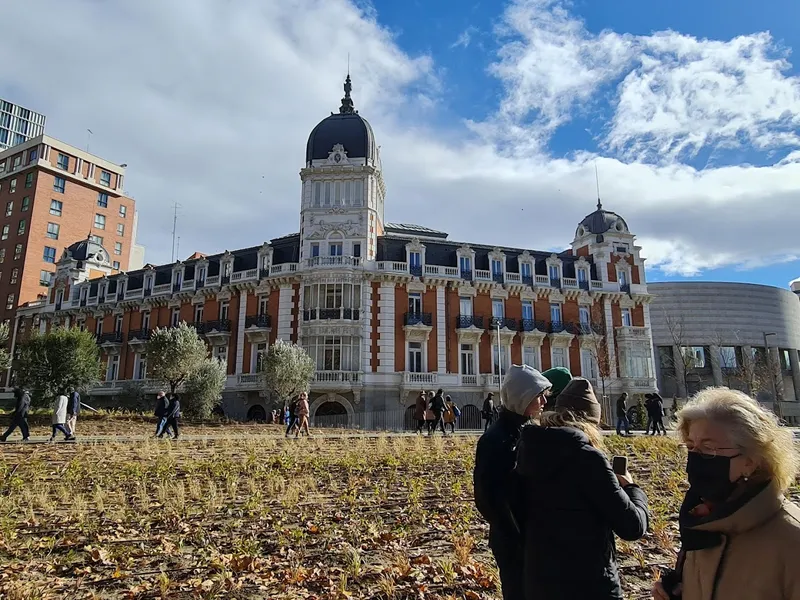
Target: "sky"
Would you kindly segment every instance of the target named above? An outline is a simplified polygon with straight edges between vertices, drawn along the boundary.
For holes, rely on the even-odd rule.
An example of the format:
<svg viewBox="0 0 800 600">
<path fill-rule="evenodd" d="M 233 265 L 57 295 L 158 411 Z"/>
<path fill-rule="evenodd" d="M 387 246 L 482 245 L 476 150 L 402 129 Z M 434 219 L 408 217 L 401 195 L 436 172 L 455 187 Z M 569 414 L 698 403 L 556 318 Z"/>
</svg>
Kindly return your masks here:
<svg viewBox="0 0 800 600">
<path fill-rule="evenodd" d="M 3 7 L 4 21 L 37 26 L 5 28 L 0 43 L 0 77 L 0 96 L 46 114 L 48 134 L 83 148 L 91 128 L 90 152 L 127 165 L 126 187 L 139 211 L 138 241 L 146 246 L 146 261 L 160 264 L 171 261 L 172 203 L 179 202 L 180 257 L 256 245 L 299 229 L 300 179 L 307 136 L 320 120 L 338 108 L 349 60 L 356 109 L 372 124 L 381 152 L 387 189 L 386 221 L 420 224 L 448 232 L 453 240 L 547 250 L 568 248 L 578 222 L 596 206 L 596 167 L 603 206 L 623 216 L 643 249 L 650 281 L 688 279 L 745 281 L 785 286 L 800 273 L 800 64 L 800 4 L 794 0 L 674 0 L 670 2 L 563 0 L 409 0 L 136 0 L 28 0 Z"/>
</svg>

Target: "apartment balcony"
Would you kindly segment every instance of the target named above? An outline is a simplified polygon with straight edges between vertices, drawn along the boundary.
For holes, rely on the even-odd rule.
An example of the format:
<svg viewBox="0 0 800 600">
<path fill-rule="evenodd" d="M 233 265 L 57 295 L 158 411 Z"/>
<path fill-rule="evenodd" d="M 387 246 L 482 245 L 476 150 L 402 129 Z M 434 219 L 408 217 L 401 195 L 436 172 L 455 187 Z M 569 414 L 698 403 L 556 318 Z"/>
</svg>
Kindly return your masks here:
<svg viewBox="0 0 800 600">
<path fill-rule="evenodd" d="M 182 283 L 178 282 L 176 282 L 172 284 L 172 291 L 173 293 L 177 293 L 181 291 L 182 287 Z"/>
<path fill-rule="evenodd" d="M 620 292 L 630 294 L 631 292 L 631 284 L 621 283 L 619 286 Z"/>
<path fill-rule="evenodd" d="M 534 284 L 534 277 L 531 275 L 521 275 L 521 278 L 520 276 L 521 281 L 524 285 L 533 286 Z"/>
<path fill-rule="evenodd" d="M 473 328 L 484 329 L 484 321 L 483 316 L 471 315 L 458 315 L 456 318 L 456 329 L 466 329 Z"/>
<path fill-rule="evenodd" d="M 650 344 L 650 328 L 644 327 L 620 326 L 615 328 L 616 334 L 616 338 L 618 342 L 637 342 Z"/>
<path fill-rule="evenodd" d="M 269 315 L 265 314 L 257 315 L 247 316 L 245 320 L 245 333 L 250 343 L 261 343 L 268 342 L 271 331 L 271 320 Z"/>
<path fill-rule="evenodd" d="M 578 334 L 587 336 L 598 335 L 600 336 L 605 335 L 605 327 L 603 323 L 593 322 L 582 322 L 578 324 Z"/>
<path fill-rule="evenodd" d="M 473 270 L 461 269 L 460 272 L 460 278 L 466 281 L 472 281 L 473 279 Z"/>
<path fill-rule="evenodd" d="M 195 288 L 195 281 L 191 279 L 187 280 L 184 280 L 181 285 L 181 291 L 193 291 Z"/>
<path fill-rule="evenodd" d="M 461 386 L 479 386 L 479 376 L 474 374 L 470 375 L 466 374 L 459 374 L 459 382 Z"/>
<path fill-rule="evenodd" d="M 205 283 L 206 283 L 204 279 L 196 279 L 194 282 L 195 289 L 201 289 L 205 287 Z"/>
<path fill-rule="evenodd" d="M 645 377 L 620 377 L 619 380 L 621 382 L 623 391 L 626 391 L 636 393 L 642 393 L 653 392 L 657 390 L 655 378 Z"/>
<path fill-rule="evenodd" d="M 432 325 L 432 313 L 419 313 L 407 312 L 404 316 L 404 325 L 409 326 L 414 326 L 419 325 L 431 327 Z"/>
<path fill-rule="evenodd" d="M 501 382 L 501 376 L 498 374 L 485 374 L 481 375 L 483 386 L 487 391 L 496 391 L 500 388 Z"/>
<path fill-rule="evenodd" d="M 536 331 L 545 332 L 547 331 L 547 327 L 544 320 L 522 319 L 519 323 L 519 331 L 524 332 L 531 332 Z"/>
<path fill-rule="evenodd" d="M 249 373 L 245 374 L 241 374 L 234 376 L 229 376 L 228 379 L 227 386 L 235 387 L 244 390 L 261 390 L 263 387 L 263 378 L 261 373 Z"/>
<path fill-rule="evenodd" d="M 513 331 L 516 331 L 518 327 L 518 323 L 516 319 L 505 317 L 492 317 L 490 321 L 490 330 L 496 330 L 497 328 L 504 329 L 509 329 Z"/>
<path fill-rule="evenodd" d="M 269 277 L 270 275 L 270 269 L 266 267 L 265 268 L 261 268 L 259 272 L 259 276 L 261 279 L 265 279 Z"/>
<path fill-rule="evenodd" d="M 553 277 L 549 278 L 549 283 L 550 287 L 557 289 L 561 289 L 562 287 L 562 282 L 561 278 L 551 278 Z"/>
<path fill-rule="evenodd" d="M 220 278 L 220 285 L 226 285 L 231 283 L 231 275 L 229 274 L 227 275 L 221 275 Z"/>
<path fill-rule="evenodd" d="M 231 321 L 227 319 L 217 320 L 207 321 L 204 325 L 204 329 L 203 333 L 211 345 L 216 346 L 220 346 L 225 345 L 229 342 L 231 334 Z"/>
<path fill-rule="evenodd" d="M 360 317 L 360 309 L 346 308 L 316 308 L 312 309 L 307 309 L 303 311 L 303 321 L 336 320 L 359 321 Z"/>
<path fill-rule="evenodd" d="M 109 354 L 118 354 L 122 345 L 124 337 L 122 331 L 117 331 L 113 332 L 100 334 L 97 338 L 97 342 L 104 351 Z"/>
<path fill-rule="evenodd" d="M 306 264 L 307 268 L 354 268 L 362 266 L 362 258 L 360 257 L 344 256 L 339 255 L 335 256 L 316 256 L 307 259 Z"/>
<path fill-rule="evenodd" d="M 558 334 L 560 333 L 577 334 L 579 329 L 574 323 L 559 321 L 552 321 L 548 326 L 548 333 Z"/>
<path fill-rule="evenodd" d="M 504 284 L 505 282 L 505 277 L 503 273 L 501 272 L 495 272 L 497 273 L 492 273 L 491 277 L 493 282 L 500 284 Z"/>
<path fill-rule="evenodd" d="M 418 277 L 422 277 L 423 273 L 423 269 L 422 265 L 409 265 L 408 270 L 409 273 L 413 276 Z"/>
<path fill-rule="evenodd" d="M 150 338 L 151 334 L 151 330 L 147 329 L 140 329 L 136 330 L 133 330 L 128 333 L 128 346 L 136 353 L 143 351 L 146 347 L 147 342 Z"/>
<path fill-rule="evenodd" d="M 258 269 L 248 269 L 248 270 L 233 272 L 230 279 L 230 283 L 238 283 L 250 281 L 257 281 L 259 272 Z"/>
</svg>

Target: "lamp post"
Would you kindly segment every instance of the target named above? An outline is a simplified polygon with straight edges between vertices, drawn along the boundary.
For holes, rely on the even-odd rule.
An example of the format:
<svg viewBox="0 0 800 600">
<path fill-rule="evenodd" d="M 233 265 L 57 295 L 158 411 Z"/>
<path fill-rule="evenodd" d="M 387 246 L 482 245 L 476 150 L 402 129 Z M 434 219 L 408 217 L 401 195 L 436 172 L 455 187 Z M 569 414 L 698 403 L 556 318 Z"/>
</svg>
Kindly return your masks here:
<svg viewBox="0 0 800 600">
<path fill-rule="evenodd" d="M 778 388 L 775 371 L 776 371 L 776 366 L 772 358 L 768 341 L 769 336 L 777 336 L 777 332 L 763 332 L 765 347 L 766 358 L 772 384 L 774 402 L 776 410 L 775 411 L 780 420 L 783 420 L 781 403 L 778 394 Z"/>
<path fill-rule="evenodd" d="M 496 319 L 497 338 L 498 354 L 498 395 L 502 404 L 502 374 L 503 376 L 502 367 L 502 350 L 500 334 L 500 319 Z"/>
</svg>

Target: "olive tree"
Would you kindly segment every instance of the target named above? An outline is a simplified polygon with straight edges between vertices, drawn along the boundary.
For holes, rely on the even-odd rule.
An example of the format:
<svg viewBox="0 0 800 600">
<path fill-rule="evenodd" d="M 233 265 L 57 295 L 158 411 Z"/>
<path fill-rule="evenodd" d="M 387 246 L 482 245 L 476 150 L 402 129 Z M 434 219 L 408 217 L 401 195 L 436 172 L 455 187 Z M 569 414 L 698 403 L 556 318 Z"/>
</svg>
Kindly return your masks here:
<svg viewBox="0 0 800 600">
<path fill-rule="evenodd" d="M 203 419 L 210 417 L 213 411 L 221 402 L 221 395 L 225 385 L 227 376 L 225 364 L 214 358 L 207 358 L 186 379 L 184 399 L 182 403 L 182 409 L 188 416 Z"/>
<path fill-rule="evenodd" d="M 46 405 L 56 396 L 67 393 L 70 388 L 87 389 L 99 381 L 103 369 L 100 357 L 100 352 L 93 333 L 75 328 L 57 327 L 44 334 L 34 330 L 29 337 L 18 343 L 18 357 L 15 363 L 15 370 L 18 383 L 32 391 L 34 404 Z"/>
<path fill-rule="evenodd" d="M 280 400 L 284 400 L 307 390 L 315 372 L 315 365 L 313 360 L 302 347 L 294 343 L 277 340 L 269 349 L 262 359 L 261 365 L 265 390 Z"/>
<path fill-rule="evenodd" d="M 9 323 L 0 323 L 0 370 L 8 370 L 11 366 L 11 355 L 7 349 L 7 345 L 9 338 Z"/>
<path fill-rule="evenodd" d="M 195 329 L 182 321 L 177 327 L 165 328 L 156 328 L 152 333 L 146 347 L 148 369 L 154 379 L 161 381 L 174 393 L 181 384 L 185 383 L 187 379 L 201 367 L 208 357 L 208 351 L 205 343 L 198 335 Z"/>
</svg>

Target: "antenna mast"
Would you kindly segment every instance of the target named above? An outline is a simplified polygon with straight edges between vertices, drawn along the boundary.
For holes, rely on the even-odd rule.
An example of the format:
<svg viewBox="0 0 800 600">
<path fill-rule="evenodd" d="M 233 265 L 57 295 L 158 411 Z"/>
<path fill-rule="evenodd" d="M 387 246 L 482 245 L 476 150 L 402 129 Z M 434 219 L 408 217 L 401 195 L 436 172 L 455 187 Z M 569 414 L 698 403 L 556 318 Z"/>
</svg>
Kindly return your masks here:
<svg viewBox="0 0 800 600">
<path fill-rule="evenodd" d="M 176 259 L 176 235 L 177 227 L 178 209 L 182 206 L 175 202 L 173 204 L 174 214 L 173 218 L 172 241 L 172 262 L 174 263 Z"/>
</svg>

